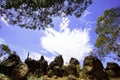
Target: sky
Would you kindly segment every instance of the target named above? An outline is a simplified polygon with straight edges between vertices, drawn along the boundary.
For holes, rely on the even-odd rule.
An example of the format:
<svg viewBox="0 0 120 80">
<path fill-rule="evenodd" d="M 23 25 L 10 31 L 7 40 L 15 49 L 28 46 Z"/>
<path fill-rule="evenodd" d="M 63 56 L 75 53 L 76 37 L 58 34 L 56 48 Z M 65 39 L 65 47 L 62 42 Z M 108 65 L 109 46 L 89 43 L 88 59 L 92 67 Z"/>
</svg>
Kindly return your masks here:
<svg viewBox="0 0 120 80">
<path fill-rule="evenodd" d="M 59 17 L 56 17 L 53 19 L 55 27 L 53 28 L 49 28 L 44 31 L 42 30 L 31 30 L 19 28 L 18 26 L 10 25 L 5 22 L 4 17 L 0 18 L 0 23 L 2 26 L 0 29 L 0 44 L 2 44 L 3 43 L 8 45 L 11 49 L 11 50 L 16 51 L 22 60 L 24 61 L 27 57 L 28 52 L 30 53 L 30 57 L 37 60 L 41 58 L 40 57 L 42 54 L 48 62 L 53 61 L 56 56 L 61 55 L 63 56 L 64 62 L 66 64 L 68 63 L 70 58 L 72 57 L 76 58 L 82 63 L 86 55 L 87 56 L 94 47 L 94 44 L 97 37 L 97 35 L 94 31 L 96 27 L 96 22 L 98 17 L 102 15 L 104 11 L 105 10 L 120 6 L 120 1 L 118 0 L 93 0 L 93 4 L 89 6 L 85 12 L 84 12 L 80 18 L 76 18 L 75 16 Z M 120 63 L 109 58 L 106 58 L 106 61 L 103 62 L 105 65 L 107 61 L 117 62 L 119 65 Z M 63 14 L 64 16 L 64 13 Z"/>
</svg>

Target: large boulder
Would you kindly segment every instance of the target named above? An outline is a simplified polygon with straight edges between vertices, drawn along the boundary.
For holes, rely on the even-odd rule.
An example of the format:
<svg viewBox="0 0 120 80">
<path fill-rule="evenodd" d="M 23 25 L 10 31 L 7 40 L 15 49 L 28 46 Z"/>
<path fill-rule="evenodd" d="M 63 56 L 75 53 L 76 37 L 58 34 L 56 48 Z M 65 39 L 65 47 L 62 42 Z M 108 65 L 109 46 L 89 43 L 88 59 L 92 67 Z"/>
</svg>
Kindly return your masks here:
<svg viewBox="0 0 120 80">
<path fill-rule="evenodd" d="M 36 69 L 34 72 L 34 76 L 35 74 L 38 78 L 39 77 L 43 75 L 47 74 L 48 63 L 44 58 L 44 56 L 41 56 L 40 60 L 36 61 L 36 67 L 35 65 Z"/>
<path fill-rule="evenodd" d="M 69 64 L 71 64 L 80 65 L 79 61 L 75 58 L 71 58 Z"/>
<path fill-rule="evenodd" d="M 91 56 L 87 56 L 87 58 L 86 56 L 83 64 L 83 73 L 86 73 L 84 74 L 89 75 L 92 80 L 96 79 L 94 80 L 98 79 L 96 80 L 102 80 L 107 78 L 107 76 L 105 72 L 104 73 L 104 68 L 100 60 L 96 57 Z"/>
<path fill-rule="evenodd" d="M 63 71 L 62 67 L 64 63 L 64 61 L 62 55 L 60 55 L 56 57 L 55 58 L 50 64 L 49 63 L 48 70 L 52 70 L 55 75 L 59 77 L 62 77 L 63 75 Z"/>
<path fill-rule="evenodd" d="M 43 74 L 47 74 L 47 72 L 46 72 L 48 67 L 48 63 L 44 58 L 42 55 L 39 61 L 38 60 L 38 65 L 40 65 L 40 68 L 37 69 L 41 69 L 41 70 Z"/>
<path fill-rule="evenodd" d="M 75 58 L 71 58 L 68 65 L 67 66 L 63 66 L 64 75 L 66 76 L 73 75 L 77 77 L 79 76 L 78 67 L 79 66 L 81 66 L 80 65 L 79 61 Z M 79 68 L 80 68 L 81 67 L 79 67 Z"/>
<path fill-rule="evenodd" d="M 76 65 L 72 64 L 69 64 L 65 70 L 65 73 L 68 75 L 73 75 L 77 77 L 79 76 L 78 72 L 77 71 Z"/>
<path fill-rule="evenodd" d="M 112 62 L 108 62 L 107 65 L 107 66 L 105 70 L 108 76 L 111 77 L 120 77 L 120 66 L 116 63 Z"/>
<path fill-rule="evenodd" d="M 36 70 L 37 62 L 36 60 L 29 58 L 28 57 L 25 61 L 25 62 L 27 65 L 29 69 L 29 72 L 35 73 L 33 72 Z"/>
<path fill-rule="evenodd" d="M 16 65 L 18 65 L 19 62 L 21 62 L 20 57 L 15 53 L 13 54 L 12 54 L 5 60 L 0 64 L 0 73 L 2 73 L 6 75 L 11 76 L 11 73 Z"/>
<path fill-rule="evenodd" d="M 22 62 L 20 63 L 16 66 L 12 72 L 11 80 L 27 80 L 26 76 L 29 70 L 29 69 L 25 63 Z"/>
<path fill-rule="evenodd" d="M 0 73 L 0 80 L 10 80 L 8 77 L 3 74 Z"/>
<path fill-rule="evenodd" d="M 61 69 L 64 63 L 64 61 L 62 55 L 58 55 L 60 56 L 55 57 L 54 61 L 53 61 L 49 64 L 48 68 L 53 70 L 54 66 L 59 66 Z"/>
<path fill-rule="evenodd" d="M 58 76 L 59 77 L 63 77 L 63 69 L 58 66 L 55 66 L 53 70 L 54 71 L 54 75 Z"/>
<path fill-rule="evenodd" d="M 41 56 L 40 60 L 37 61 L 33 59 L 29 58 L 26 59 L 25 62 L 28 66 L 29 67 L 29 71 L 36 75 L 37 77 L 38 75 L 38 77 L 43 75 L 47 73 L 46 71 L 48 67 L 48 62 L 45 60 L 43 56 Z"/>
</svg>

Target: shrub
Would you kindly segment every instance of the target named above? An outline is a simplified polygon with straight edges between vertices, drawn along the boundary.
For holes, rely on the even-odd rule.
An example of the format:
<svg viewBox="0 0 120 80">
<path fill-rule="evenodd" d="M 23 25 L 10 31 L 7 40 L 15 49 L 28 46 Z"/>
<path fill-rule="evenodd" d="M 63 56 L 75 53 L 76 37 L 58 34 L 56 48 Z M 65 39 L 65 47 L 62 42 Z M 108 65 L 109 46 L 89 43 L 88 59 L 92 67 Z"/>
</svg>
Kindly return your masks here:
<svg viewBox="0 0 120 80">
<path fill-rule="evenodd" d="M 53 77 L 54 75 L 54 74 L 53 70 L 50 69 L 47 74 L 48 77 Z"/>
</svg>

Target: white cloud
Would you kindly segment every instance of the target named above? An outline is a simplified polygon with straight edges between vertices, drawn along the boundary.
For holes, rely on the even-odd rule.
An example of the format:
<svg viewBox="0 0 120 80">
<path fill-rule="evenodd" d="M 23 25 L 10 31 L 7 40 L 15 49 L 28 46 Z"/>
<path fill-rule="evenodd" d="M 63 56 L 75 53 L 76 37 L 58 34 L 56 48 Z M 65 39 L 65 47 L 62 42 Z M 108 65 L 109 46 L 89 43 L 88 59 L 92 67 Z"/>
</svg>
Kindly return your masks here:
<svg viewBox="0 0 120 80">
<path fill-rule="evenodd" d="M 0 44 L 5 44 L 5 40 L 2 38 L 0 38 Z"/>
<path fill-rule="evenodd" d="M 9 26 L 6 16 L 6 15 L 3 14 L 1 18 L 0 16 L 1 20 L 2 21 L 8 26 Z"/>
<path fill-rule="evenodd" d="M 61 54 L 63 57 L 65 61 L 65 63 L 68 62 L 71 57 L 78 58 L 76 59 L 81 60 L 85 57 L 83 56 L 89 55 L 86 53 L 88 53 L 92 50 L 92 46 L 89 41 L 90 41 L 89 30 L 89 28 L 84 28 L 83 30 L 81 29 L 73 29 L 71 32 L 70 30 L 69 26 L 68 28 L 69 22 L 70 22 L 68 18 L 63 17 L 62 22 L 60 25 L 60 29 L 61 30 L 57 31 L 52 28 L 47 29 L 46 33 L 44 34 L 46 35 L 41 38 L 41 43 L 43 47 L 43 48 L 52 53 L 56 56 L 57 54 L 55 53 Z"/>
</svg>

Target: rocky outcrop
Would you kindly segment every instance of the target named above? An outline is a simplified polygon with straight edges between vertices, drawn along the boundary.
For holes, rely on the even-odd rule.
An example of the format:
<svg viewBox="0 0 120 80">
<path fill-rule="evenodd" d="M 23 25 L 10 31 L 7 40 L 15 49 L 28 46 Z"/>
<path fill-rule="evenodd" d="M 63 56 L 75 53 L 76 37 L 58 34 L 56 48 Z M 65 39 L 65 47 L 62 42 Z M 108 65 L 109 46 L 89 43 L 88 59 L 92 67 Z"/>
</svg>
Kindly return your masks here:
<svg viewBox="0 0 120 80">
<path fill-rule="evenodd" d="M 111 77 L 120 77 L 120 66 L 116 63 L 112 62 L 108 62 L 107 65 L 107 66 L 105 70 L 108 76 Z"/>
<path fill-rule="evenodd" d="M 10 80 L 8 77 L 3 74 L 0 73 L 0 80 Z"/>
<path fill-rule="evenodd" d="M 79 76 L 79 75 L 77 71 L 76 65 L 72 64 L 69 64 L 67 67 L 65 72 L 67 72 L 67 75 L 73 75 L 77 77 Z"/>
<path fill-rule="evenodd" d="M 64 61 L 62 55 L 58 55 L 60 56 L 55 57 L 54 61 L 53 61 L 49 64 L 48 68 L 53 70 L 54 66 L 59 66 L 61 68 L 63 65 Z"/>
<path fill-rule="evenodd" d="M 64 68 L 64 73 L 66 76 L 71 75 L 73 75 L 77 77 L 79 76 L 77 69 L 77 65 L 80 65 L 79 61 L 75 58 L 71 58 L 69 64 L 65 67 Z"/>
<path fill-rule="evenodd" d="M 11 72 L 13 71 L 14 67 L 18 65 L 19 63 L 20 61 L 21 63 L 20 57 L 15 53 L 13 54 L 12 54 L 4 61 L 0 64 L 0 73 L 2 73 L 8 76 L 11 76 Z"/>
<path fill-rule="evenodd" d="M 71 58 L 69 64 L 80 65 L 79 61 L 75 58 Z"/>
<path fill-rule="evenodd" d="M 55 58 L 50 64 L 49 63 L 48 70 L 53 70 L 54 74 L 57 76 L 62 77 L 63 75 L 63 71 L 62 67 L 64 62 L 62 55 L 60 55 L 56 57 Z"/>
<path fill-rule="evenodd" d="M 39 68 L 37 69 L 41 69 L 39 70 L 44 74 L 48 73 L 46 72 L 48 67 L 48 63 L 44 58 L 42 55 L 41 58 L 38 62 L 38 65 L 41 65 L 37 67 Z"/>
<path fill-rule="evenodd" d="M 108 80 L 108 77 L 116 79 L 116 76 L 119 80 L 120 74 L 120 66 L 117 64 L 112 62 L 108 62 L 107 65 L 107 66 L 104 70 L 104 68 L 101 62 L 97 57 L 89 56 L 85 57 L 85 59 L 83 65 L 83 69 L 80 69 L 80 65 L 79 61 L 75 58 L 71 58 L 68 65 L 63 65 L 64 61 L 63 60 L 62 55 L 57 56 L 54 60 L 54 61 L 51 62 L 49 66 L 48 67 L 48 62 L 45 60 L 43 56 L 41 56 L 40 60 L 35 60 L 28 57 L 27 58 L 25 61 L 25 63 L 21 61 L 18 55 L 14 53 L 15 54 L 12 54 L 5 60 L 1 63 L 0 64 L 0 80 L 27 80 L 27 78 L 29 79 L 27 75 L 30 71 L 30 76 L 32 72 L 32 76 L 34 74 L 35 77 L 40 77 L 47 74 L 47 76 L 52 78 L 53 77 L 60 78 L 65 76 L 67 80 L 82 80 L 80 79 L 87 80 Z"/>
<path fill-rule="evenodd" d="M 29 72 L 31 72 L 37 76 L 41 76 L 47 73 L 46 72 L 46 71 L 48 67 L 48 62 L 45 60 L 43 56 L 41 56 L 40 60 L 37 61 L 33 59 L 29 58 L 26 59 L 25 62 L 29 68 Z"/>
<path fill-rule="evenodd" d="M 59 77 L 63 77 L 63 69 L 58 66 L 55 66 L 53 70 L 54 71 L 54 75 L 58 76 Z"/>
<path fill-rule="evenodd" d="M 20 63 L 16 66 L 15 67 L 12 72 L 11 80 L 27 80 L 26 76 L 29 70 L 26 64 L 22 62 Z"/>
<path fill-rule="evenodd" d="M 37 61 L 33 59 L 29 58 L 28 57 L 25 61 L 25 62 L 27 65 L 29 69 L 29 72 L 35 73 L 34 72 L 36 69 L 37 65 Z"/>
<path fill-rule="evenodd" d="M 68 80 L 77 80 L 75 76 L 73 75 L 69 75 L 68 78 Z"/>
<path fill-rule="evenodd" d="M 92 80 L 100 80 L 107 79 L 107 76 L 105 72 L 104 73 L 104 68 L 100 60 L 96 57 L 91 56 L 87 56 L 87 58 L 86 56 L 83 64 L 83 72 L 87 75 L 89 75 Z"/>
</svg>

